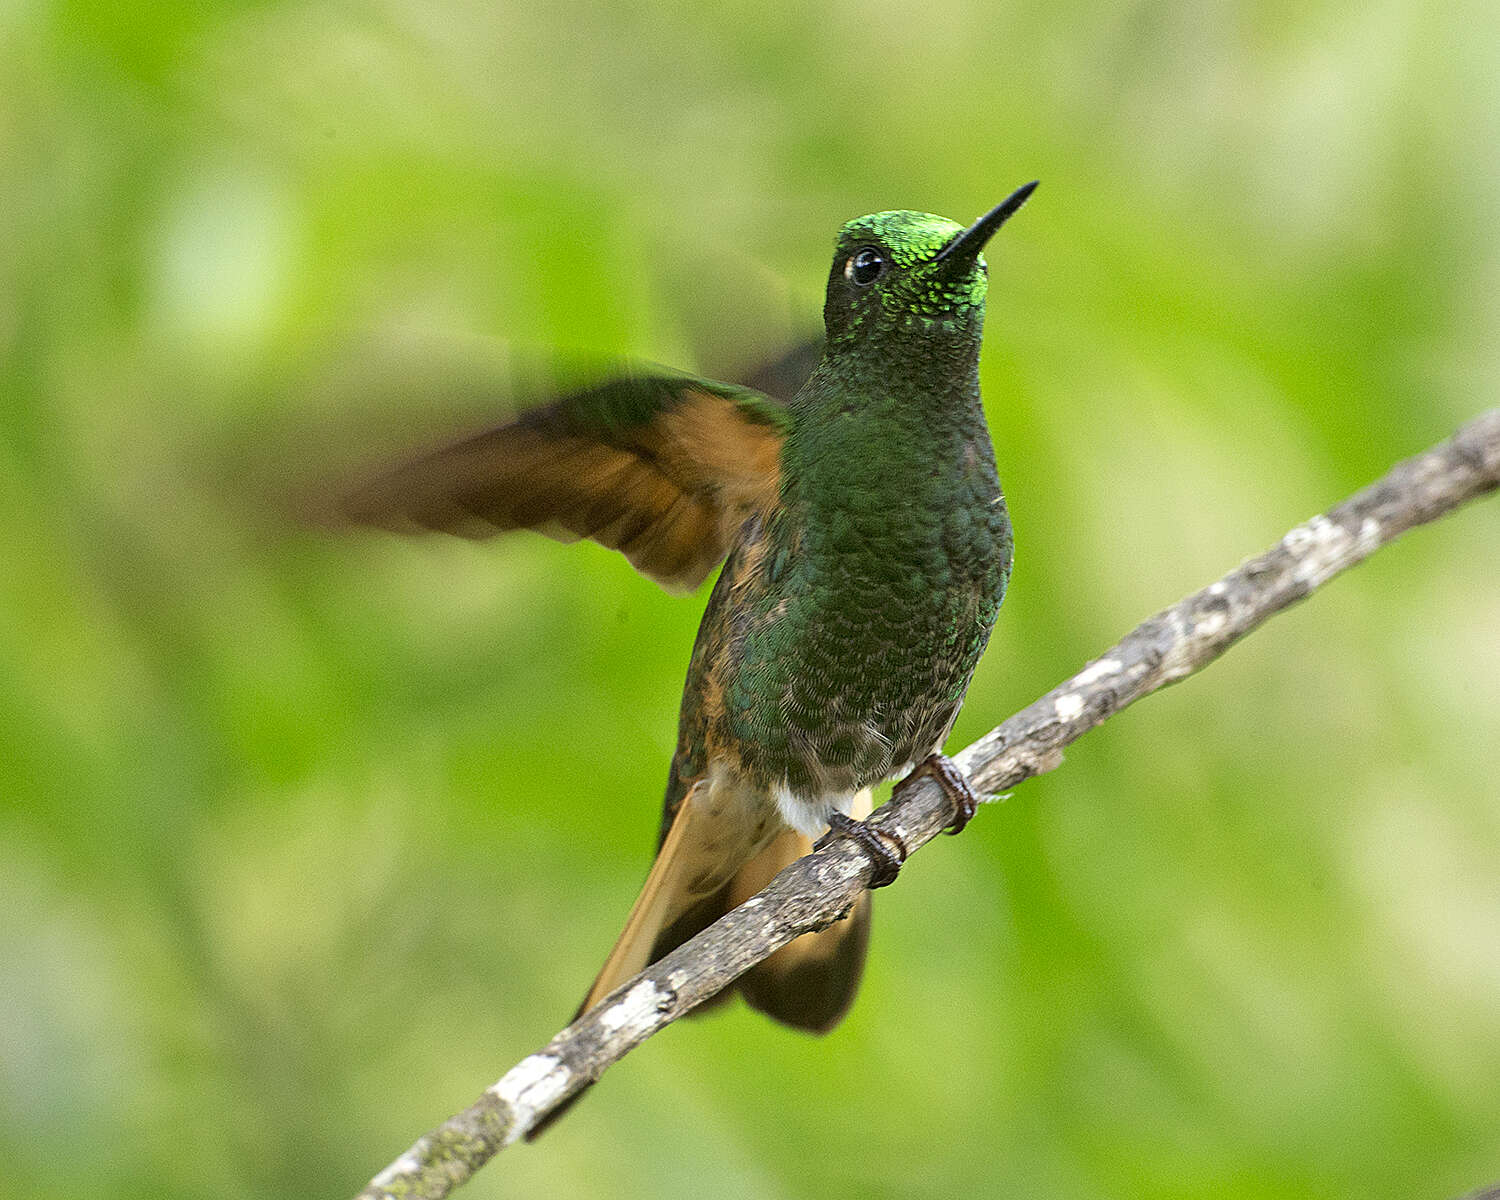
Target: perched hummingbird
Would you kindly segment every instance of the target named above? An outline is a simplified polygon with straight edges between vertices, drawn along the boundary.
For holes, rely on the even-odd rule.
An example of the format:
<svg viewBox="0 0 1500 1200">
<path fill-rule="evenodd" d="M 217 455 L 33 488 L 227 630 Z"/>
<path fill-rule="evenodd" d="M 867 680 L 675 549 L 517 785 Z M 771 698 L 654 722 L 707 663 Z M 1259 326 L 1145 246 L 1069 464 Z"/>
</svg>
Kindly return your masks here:
<svg viewBox="0 0 1500 1200">
<path fill-rule="evenodd" d="M 1032 182 L 967 228 L 933 215 L 899 210 L 860 217 L 840 230 L 826 294 L 822 359 L 789 404 L 745 387 L 660 371 L 612 380 L 377 476 L 347 498 L 346 513 L 361 523 L 479 536 L 526 527 L 566 540 L 587 538 L 621 551 L 638 570 L 670 588 L 695 588 L 724 559 L 690 658 L 654 866 L 580 1013 L 755 892 L 822 837 L 855 836 L 875 862 L 871 888 L 892 881 L 906 851 L 865 826 L 871 786 L 916 767 L 934 773 L 955 805 L 954 833 L 973 813 L 976 798 L 958 770 L 940 753 L 998 613 L 1012 565 L 1012 535 L 980 400 L 978 369 L 987 280 L 982 247 L 1035 189 Z M 845 919 L 825 930 L 804 935 L 749 972 L 736 985 L 752 1006 L 796 1028 L 827 1032 L 846 1014 L 861 976 L 870 919 L 868 894 Z"/>
</svg>

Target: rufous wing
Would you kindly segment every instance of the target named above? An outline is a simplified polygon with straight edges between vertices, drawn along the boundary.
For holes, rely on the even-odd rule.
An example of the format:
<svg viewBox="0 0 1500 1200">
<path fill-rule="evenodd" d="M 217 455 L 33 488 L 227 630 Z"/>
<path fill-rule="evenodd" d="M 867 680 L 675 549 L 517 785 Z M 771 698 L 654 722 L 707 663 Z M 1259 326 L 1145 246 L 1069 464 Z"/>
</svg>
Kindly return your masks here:
<svg viewBox="0 0 1500 1200">
<path fill-rule="evenodd" d="M 517 419 L 378 473 L 345 495 L 341 509 L 352 522 L 402 530 L 428 529 L 477 538 L 528 527 L 560 540 L 590 539 L 623 553 L 638 570 L 674 591 L 695 589 L 724 556 L 745 518 L 774 504 L 778 493 L 780 449 L 789 419 L 785 405 L 751 389 L 665 373 L 620 378 L 523 414 Z"/>
</svg>

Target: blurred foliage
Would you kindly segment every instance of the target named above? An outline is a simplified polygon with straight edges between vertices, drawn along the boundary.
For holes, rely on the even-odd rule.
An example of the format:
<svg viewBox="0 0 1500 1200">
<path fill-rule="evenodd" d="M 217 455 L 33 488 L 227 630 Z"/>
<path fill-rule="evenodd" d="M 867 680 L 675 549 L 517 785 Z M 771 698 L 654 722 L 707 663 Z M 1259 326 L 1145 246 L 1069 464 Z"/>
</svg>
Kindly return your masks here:
<svg viewBox="0 0 1500 1200">
<path fill-rule="evenodd" d="M 910 206 L 969 220 L 1029 177 L 1044 186 L 994 246 L 984 383 L 1020 548 L 1013 591 L 954 738 L 958 746 L 1049 687 L 1131 626 L 1427 444 L 1500 395 L 1500 17 L 1491 1 L 930 4 L 512 5 L 466 0 L 307 0 L 290 3 L 0 1 L 0 1037 L 0 1144 L 7 1197 L 341 1196 L 556 1030 L 615 935 L 648 861 L 688 651 L 702 601 L 668 598 L 596 547 L 330 537 L 291 527 L 269 497 L 347 463 L 484 419 L 519 347 L 741 370 L 816 321 L 833 231 L 854 214 Z M 1500 1174 L 1500 511 L 1492 501 L 1411 537 L 1251 639 L 1206 675 L 1121 716 L 881 893 L 867 985 L 849 1022 L 820 1042 L 735 1011 L 676 1027 L 625 1062 L 550 1136 L 493 1164 L 465 1194 L 642 1197 L 1450 1197 Z"/>
</svg>

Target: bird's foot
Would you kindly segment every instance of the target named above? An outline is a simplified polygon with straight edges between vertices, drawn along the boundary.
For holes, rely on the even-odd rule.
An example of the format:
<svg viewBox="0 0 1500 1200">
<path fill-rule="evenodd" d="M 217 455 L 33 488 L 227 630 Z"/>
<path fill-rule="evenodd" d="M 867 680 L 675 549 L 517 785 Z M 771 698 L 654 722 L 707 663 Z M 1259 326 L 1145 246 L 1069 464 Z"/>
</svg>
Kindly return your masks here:
<svg viewBox="0 0 1500 1200">
<path fill-rule="evenodd" d="M 897 792 L 923 774 L 931 775 L 953 806 L 954 815 L 952 822 L 943 831 L 950 835 L 960 833 L 974 816 L 980 799 L 965 775 L 951 759 L 940 753 L 933 753 L 916 766 L 907 776 L 896 785 Z"/>
<path fill-rule="evenodd" d="M 871 860 L 874 870 L 867 887 L 873 889 L 886 886 L 894 882 L 908 854 L 908 850 L 903 840 L 895 832 L 877 829 L 865 822 L 856 820 L 836 810 L 829 814 L 829 831 L 814 843 L 814 850 L 822 850 L 840 834 L 846 835 L 859 844 Z"/>
</svg>

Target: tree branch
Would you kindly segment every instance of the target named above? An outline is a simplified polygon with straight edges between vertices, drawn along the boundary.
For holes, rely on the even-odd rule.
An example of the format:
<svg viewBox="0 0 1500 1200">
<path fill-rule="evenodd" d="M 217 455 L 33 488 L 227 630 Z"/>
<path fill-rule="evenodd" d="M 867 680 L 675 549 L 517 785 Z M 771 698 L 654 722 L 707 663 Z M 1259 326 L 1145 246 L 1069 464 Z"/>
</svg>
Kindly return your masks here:
<svg viewBox="0 0 1500 1200">
<path fill-rule="evenodd" d="M 1244 635 L 1415 525 L 1429 522 L 1500 485 L 1500 408 L 1476 417 L 1445 442 L 1396 466 L 1378 481 L 1323 515 L 1292 529 L 1276 546 L 1145 622 L 1086 668 L 954 756 L 979 792 L 993 795 L 1059 765 L 1064 747 L 1134 701 L 1203 669 Z M 423 1137 L 372 1181 L 359 1200 L 402 1197 L 434 1200 L 470 1178 L 497 1151 L 518 1139 L 635 1046 L 706 1000 L 799 934 L 826 927 L 849 910 L 871 877 L 871 862 L 857 845 L 842 839 L 784 869 L 766 889 L 636 977 L 512 1069 L 468 1107 Z M 914 850 L 934 838 L 953 818 L 948 801 L 932 779 L 919 776 L 870 819 Z"/>
</svg>

